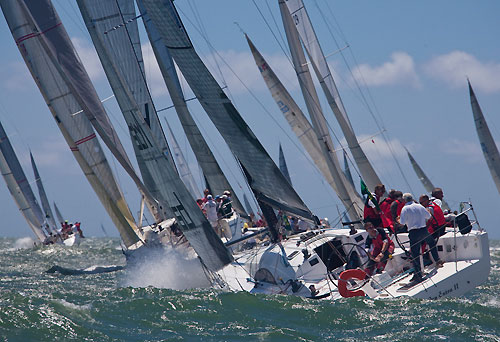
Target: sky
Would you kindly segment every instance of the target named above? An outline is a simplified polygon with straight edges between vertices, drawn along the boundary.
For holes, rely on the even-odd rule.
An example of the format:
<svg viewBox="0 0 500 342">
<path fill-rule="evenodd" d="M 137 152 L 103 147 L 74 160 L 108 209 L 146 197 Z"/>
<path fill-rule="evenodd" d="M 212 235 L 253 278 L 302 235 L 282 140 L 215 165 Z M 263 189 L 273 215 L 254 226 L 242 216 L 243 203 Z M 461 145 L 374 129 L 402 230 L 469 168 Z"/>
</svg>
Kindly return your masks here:
<svg viewBox="0 0 500 342">
<path fill-rule="evenodd" d="M 461 201 L 471 201 L 480 224 L 495 240 L 500 238 L 496 212 L 500 198 L 481 152 L 472 116 L 466 78 L 470 79 L 494 138 L 500 142 L 500 47 L 498 43 L 500 2 L 452 0 L 408 2 L 390 1 L 304 0 L 333 73 L 347 112 L 361 145 L 386 187 L 411 192 L 416 196 L 425 192 L 410 165 L 404 147 L 408 149 L 434 184 L 443 188 L 446 200 L 456 210 Z M 257 69 L 241 30 L 245 31 L 304 111 L 305 107 L 288 55 L 277 1 L 175 0 L 176 5 L 196 49 L 273 159 L 278 162 L 278 144 L 282 144 L 294 188 L 311 210 L 320 217 L 337 218 L 341 204 L 305 153 L 274 102 Z M 33 177 L 29 160 L 29 149 L 33 152 L 50 201 L 55 201 L 65 217 L 72 221 L 80 221 L 87 236 L 102 236 L 101 223 L 111 237 L 118 234 L 69 150 L 23 61 L 4 19 L 0 23 L 0 119 L 33 186 Z M 56 0 L 54 4 L 101 98 L 105 99 L 112 94 L 74 0 Z M 238 195 L 248 190 L 232 159 L 229 151 L 195 99 L 187 103 Z M 31 236 L 32 234 L 10 195 L 4 182 L 0 180 L 0 235 L 11 237 Z M 169 107 L 171 103 L 144 33 L 143 46 L 146 74 L 157 110 Z M 186 156 L 201 190 L 199 172 L 173 108 L 159 112 L 162 121 L 167 117 Z M 137 189 L 108 153 L 108 159 L 136 218 L 140 202 Z M 124 121 L 115 102 L 111 99 L 105 102 L 105 107 L 132 160 L 133 152 Z M 319 86 L 322 108 L 329 122 L 335 146 L 340 152 L 345 142 Z M 356 169 L 350 165 L 356 184 L 360 181 Z M 194 96 L 183 80 L 187 99 Z"/>
</svg>

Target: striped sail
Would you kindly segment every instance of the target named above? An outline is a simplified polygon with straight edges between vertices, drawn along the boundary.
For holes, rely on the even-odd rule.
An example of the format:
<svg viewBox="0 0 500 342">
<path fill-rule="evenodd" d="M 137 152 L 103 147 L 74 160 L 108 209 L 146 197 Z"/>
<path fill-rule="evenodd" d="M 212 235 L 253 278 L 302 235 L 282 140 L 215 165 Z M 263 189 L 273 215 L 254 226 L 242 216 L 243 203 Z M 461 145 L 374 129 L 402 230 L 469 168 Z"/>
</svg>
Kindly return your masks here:
<svg viewBox="0 0 500 342">
<path fill-rule="evenodd" d="M 145 27 L 164 80 L 182 126 L 190 145 L 201 168 L 207 183 L 206 187 L 215 195 L 220 194 L 227 190 L 231 192 L 232 206 L 239 213 L 245 215 L 245 210 L 239 199 L 232 188 L 229 182 L 223 173 L 216 159 L 200 131 L 187 107 L 174 64 L 172 58 L 159 33 L 153 24 L 144 7 L 142 0 L 137 0 L 137 4 L 142 16 Z"/>
<path fill-rule="evenodd" d="M 55 202 L 52 204 L 54 205 L 54 209 L 56 213 L 57 218 L 59 223 L 63 223 L 64 222 L 64 218 L 61 213 Z"/>
<path fill-rule="evenodd" d="M 353 220 L 360 216 L 363 204 L 353 187 L 346 183 L 345 177 L 343 177 L 337 157 L 335 153 L 331 139 L 327 129 L 326 122 L 320 110 L 316 109 L 312 112 L 311 118 L 315 124 L 313 128 L 306 117 L 276 75 L 248 37 L 246 36 L 250 48 L 260 72 L 275 101 L 294 132 L 322 174 L 341 200 L 348 211 Z M 309 93 L 309 88 L 304 92 Z"/>
<path fill-rule="evenodd" d="M 57 227 L 54 216 L 53 217 L 52 211 L 40 176 L 35 162 L 32 153 L 30 152 L 31 163 L 39 195 L 42 208 L 45 215 L 45 220 L 51 229 L 52 233 L 56 233 Z"/>
<path fill-rule="evenodd" d="M 199 101 L 221 134 L 246 173 L 249 184 L 259 200 L 272 206 L 305 218 L 313 219 L 312 214 L 282 174 L 263 147 L 206 67 L 195 51 L 172 3 L 166 0 L 144 0 L 144 5 L 153 23 L 159 32 L 170 53 Z"/>
<path fill-rule="evenodd" d="M 133 143 L 146 169 L 152 177 L 152 181 L 158 190 L 157 197 L 163 214 L 167 217 L 175 216 L 180 228 L 192 246 L 209 269 L 216 270 L 221 268 L 233 259 L 197 205 L 194 199 L 182 182 L 169 156 L 165 154 L 148 124 L 148 119 L 141 115 L 137 99 L 134 94 L 141 91 L 147 92 L 147 87 L 127 32 L 123 27 L 107 32 L 106 28 L 115 27 L 123 23 L 120 16 L 120 11 L 115 2 L 106 2 L 106 6 L 97 6 L 97 2 L 89 1 L 78 1 L 81 11 L 109 80 L 131 133 Z M 151 103 L 150 119 L 157 116 Z M 117 21 L 110 20 L 118 17 Z"/>
<path fill-rule="evenodd" d="M 427 176 L 407 149 L 407 153 L 410 160 L 412 166 L 419 179 L 423 185 L 426 191 L 430 194 L 435 188 L 435 187 Z M 450 208 L 448 204 L 447 204 L 445 200 L 442 200 L 441 208 L 446 210 L 450 210 Z"/>
<path fill-rule="evenodd" d="M 116 182 L 90 122 L 86 115 L 76 114 L 82 109 L 74 94 L 75 90 L 68 87 L 64 77 L 60 74 L 60 69 L 55 66 L 53 59 L 49 57 L 41 41 L 41 37 L 63 25 L 58 21 L 56 13 L 52 12 L 51 17 L 57 21 L 55 25 L 46 28 L 47 32 L 36 28 L 32 20 L 26 14 L 26 8 L 21 7 L 22 3 L 16 0 L 0 0 L 1 7 L 12 34 L 25 61 L 58 126 L 81 168 L 96 193 L 119 231 L 124 244 L 128 247 L 138 242 L 139 238 L 135 232 L 136 227 L 131 213 Z M 64 51 L 59 51 L 61 60 L 66 57 Z M 44 3 L 48 6 L 43 0 L 40 4 Z"/>
<path fill-rule="evenodd" d="M 483 153 L 494 182 L 499 192 L 500 192 L 500 155 L 496 144 L 492 136 L 472 87 L 469 81 L 468 82 L 469 90 L 473 116 L 478 136 Z"/>
<path fill-rule="evenodd" d="M 200 192 L 192 174 L 182 151 L 168 122 L 165 117 L 165 119 L 170 137 L 170 140 L 172 148 L 172 154 L 174 158 L 180 178 L 184 181 L 183 182 L 194 198 L 201 198 Z"/>
<path fill-rule="evenodd" d="M 292 185 L 292 184 L 288 169 L 284 155 L 281 144 L 279 144 L 279 167 L 281 171 L 290 184 Z"/>
<path fill-rule="evenodd" d="M 42 242 L 45 240 L 46 236 L 42 229 L 43 219 L 42 212 L 36 200 L 33 192 L 10 142 L 4 129 L 0 122 L 0 170 L 9 190 L 22 214 L 38 239 Z"/>
<path fill-rule="evenodd" d="M 370 189 L 374 189 L 375 185 L 382 183 L 360 146 L 344 107 L 331 72 L 317 38 L 302 0 L 286 0 L 285 3 L 289 11 L 292 20 L 296 27 L 302 42 L 308 54 L 316 74 L 330 106 L 335 115 L 345 137 L 351 152 L 365 182 Z"/>
</svg>

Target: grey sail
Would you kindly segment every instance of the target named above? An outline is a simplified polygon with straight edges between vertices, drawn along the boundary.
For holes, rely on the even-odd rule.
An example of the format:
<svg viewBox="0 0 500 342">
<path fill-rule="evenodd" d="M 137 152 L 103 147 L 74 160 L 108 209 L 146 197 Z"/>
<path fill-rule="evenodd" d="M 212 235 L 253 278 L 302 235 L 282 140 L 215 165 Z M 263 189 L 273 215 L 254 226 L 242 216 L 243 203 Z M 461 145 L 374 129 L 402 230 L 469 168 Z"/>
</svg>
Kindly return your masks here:
<svg viewBox="0 0 500 342">
<path fill-rule="evenodd" d="M 327 181 L 340 198 L 353 220 L 357 219 L 362 213 L 363 204 L 361 199 L 343 176 L 327 128 L 326 121 L 320 109 L 313 107 L 315 106 L 310 104 L 313 127 L 279 79 L 248 37 L 247 35 L 246 38 L 259 70 L 264 80 L 280 110 L 303 146 Z M 307 94 L 314 91 L 314 88 L 310 89 L 299 79 L 299 82 L 305 85 L 303 91 Z M 296 55 L 297 49 L 293 49 L 292 55 L 299 60 L 301 57 Z M 305 77 L 304 73 L 296 72 L 301 78 Z"/>
<path fill-rule="evenodd" d="M 500 155 L 496 144 L 492 136 L 472 87 L 469 81 L 468 82 L 469 90 L 473 116 L 478 136 L 483 153 L 494 182 L 499 192 L 500 192 Z"/>
<path fill-rule="evenodd" d="M 354 186 L 355 188 L 353 178 L 350 170 L 347 158 L 347 154 L 344 150 L 343 157 L 344 155 L 344 169 L 343 171 L 344 175 L 349 182 L 350 182 L 354 189 Z"/>
<path fill-rule="evenodd" d="M 370 189 L 381 183 L 379 178 L 360 146 L 344 107 L 331 72 L 317 38 L 302 0 L 289 0 L 285 1 L 291 17 L 296 27 L 302 42 L 307 52 L 314 70 L 318 78 L 330 106 L 341 128 L 350 150 L 359 169 L 363 179 Z"/>
<path fill-rule="evenodd" d="M 133 41 L 139 41 L 138 30 L 136 20 L 129 20 L 135 17 L 135 10 L 133 0 L 125 0 L 104 2 L 93 0 L 77 0 L 80 10 L 116 99 L 127 123 L 137 161 L 145 186 L 155 199 L 162 199 L 161 191 L 162 173 L 155 161 L 155 157 L 143 141 L 136 122 L 140 116 L 149 127 L 157 145 L 163 153 L 170 157 L 168 146 L 164 135 L 147 86 L 142 68 L 142 54 L 139 43 L 133 45 Z M 156 203 L 146 196 L 146 203 L 158 222 L 167 217 L 165 213 L 158 209 Z M 160 154 L 159 158 L 164 158 Z"/>
<path fill-rule="evenodd" d="M 0 124 L 0 170 L 10 192 L 22 214 L 38 239 L 42 242 L 45 240 L 46 236 L 42 229 L 43 219 L 42 213 L 27 179 L 11 144 L 1 123 Z"/>
<path fill-rule="evenodd" d="M 60 69 L 54 65 L 53 59 L 49 57 L 41 41 L 43 30 L 37 29 L 31 18 L 26 15 L 26 7 L 22 7 L 22 2 L 15 0 L 0 0 L 1 7 L 10 29 L 23 58 L 50 110 L 56 122 L 80 167 L 116 226 L 124 243 L 128 247 L 140 241 L 135 231 L 136 227 L 131 213 L 116 182 L 90 122 L 87 116 L 78 114 L 82 109 L 74 94 L 74 90 L 68 87 Z M 51 32 L 62 25 L 58 19 L 55 24 L 47 29 Z M 65 57 L 64 51 L 59 51 L 61 59 Z M 53 11 L 52 18 L 57 16 Z"/>
<path fill-rule="evenodd" d="M 54 209 L 56 213 L 57 218 L 59 223 L 63 223 L 64 222 L 64 218 L 61 213 L 55 202 L 52 204 L 54 205 Z"/>
<path fill-rule="evenodd" d="M 288 169 L 284 155 L 281 144 L 279 144 L 279 167 L 281 171 L 290 184 L 292 185 L 292 184 Z"/>
<path fill-rule="evenodd" d="M 202 106 L 221 134 L 246 173 L 248 181 L 258 200 L 285 211 L 305 218 L 314 219 L 311 213 L 275 164 L 206 67 L 195 51 L 174 6 L 170 1 L 162 0 L 145 0 L 144 5 L 153 23 L 159 32 L 170 53 Z"/>
<path fill-rule="evenodd" d="M 57 225 L 50 206 L 44 187 L 35 162 L 32 154 L 30 151 L 31 164 L 33 169 L 34 175 L 38 190 L 41 204 L 44 213 L 45 219 L 50 228 L 53 233 L 55 233 L 57 229 Z"/>
<path fill-rule="evenodd" d="M 155 202 L 153 197 L 135 172 L 113 127 L 82 63 L 75 49 L 50 0 L 25 0 L 20 2 L 24 7 L 27 18 L 38 32 L 43 32 L 37 38 L 46 55 L 83 111 L 84 116 L 88 119 L 103 141 L 119 163 L 132 179 L 138 188 L 151 204 Z"/>
<path fill-rule="evenodd" d="M 170 137 L 172 149 L 172 154 L 177 167 L 178 172 L 180 177 L 194 198 L 201 198 L 200 192 L 192 174 L 182 151 L 168 122 L 165 117 L 165 119 Z"/>
<path fill-rule="evenodd" d="M 212 228 L 179 176 L 172 161 L 162 150 L 148 123 L 140 113 L 137 100 L 132 94 L 138 89 L 147 90 L 133 48 L 125 30 L 119 29 L 113 30 L 106 33 L 105 28 L 123 24 L 122 19 L 112 23 L 111 18 L 120 18 L 119 9 L 115 3 L 108 2 L 106 6 L 97 6 L 97 2 L 92 2 L 93 6 L 89 6 L 90 1 L 79 1 L 81 11 L 109 80 L 122 111 L 132 136 L 132 140 L 138 150 L 145 167 L 151 176 L 155 186 L 158 190 L 158 200 L 163 211 L 166 216 L 175 216 L 180 228 L 192 246 L 209 269 L 216 270 L 221 268 L 232 260 L 232 257 Z M 134 67 L 136 80 L 131 80 L 139 88 L 133 88 L 126 80 L 135 77 L 129 73 Z M 156 116 L 151 103 L 151 115 Z M 97 24 L 103 21 L 107 22 L 101 26 Z M 123 61 L 129 60 L 128 64 Z M 141 81 L 143 85 L 138 86 Z"/>
<path fill-rule="evenodd" d="M 207 183 L 207 186 L 214 195 L 221 194 L 227 190 L 231 192 L 232 206 L 239 213 L 245 215 L 245 210 L 239 199 L 232 188 L 229 182 L 223 173 L 216 159 L 200 131 L 187 107 L 177 74 L 174 63 L 170 54 L 158 31 L 149 17 L 143 4 L 142 0 L 137 0 L 137 4 L 142 16 L 145 27 L 164 80 L 182 126 L 190 145 L 201 168 Z"/>
<path fill-rule="evenodd" d="M 246 210 L 246 211 L 249 215 L 252 214 L 253 214 L 252 206 L 251 205 L 246 194 L 243 194 L 243 198 Z"/>
<path fill-rule="evenodd" d="M 427 176 L 407 149 L 407 153 L 410 160 L 412 166 L 419 179 L 428 193 L 432 193 L 432 192 L 435 187 Z M 441 205 L 442 209 L 449 210 L 450 210 L 450 208 L 446 201 L 442 200 L 442 204 Z"/>
</svg>

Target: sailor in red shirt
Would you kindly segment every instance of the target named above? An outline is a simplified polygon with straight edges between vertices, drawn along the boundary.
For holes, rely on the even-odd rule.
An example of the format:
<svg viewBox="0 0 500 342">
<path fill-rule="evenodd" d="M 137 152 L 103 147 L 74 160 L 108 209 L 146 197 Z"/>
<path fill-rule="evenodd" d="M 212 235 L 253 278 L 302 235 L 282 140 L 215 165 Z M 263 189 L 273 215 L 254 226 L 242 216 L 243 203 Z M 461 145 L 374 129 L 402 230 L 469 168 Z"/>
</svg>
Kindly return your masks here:
<svg viewBox="0 0 500 342">
<path fill-rule="evenodd" d="M 383 271 L 386 265 L 388 260 L 394 251 L 395 246 L 391 239 L 387 235 L 383 229 L 375 229 L 374 225 L 370 222 L 365 223 L 365 228 L 368 233 L 365 243 L 365 247 L 368 251 L 367 252 L 369 258 L 370 258 L 369 262 L 365 271 L 369 276 L 373 274 L 374 269 L 377 268 L 377 274 Z"/>
<path fill-rule="evenodd" d="M 380 206 L 381 201 L 382 197 L 385 192 L 385 187 L 383 184 L 375 185 L 374 193 L 372 194 L 376 201 L 379 206 L 375 205 L 368 197 L 365 203 L 364 210 L 364 221 L 373 223 L 374 227 L 383 227 L 383 222 L 382 222 Z"/>
<path fill-rule="evenodd" d="M 432 217 L 427 221 L 427 226 L 429 233 L 431 233 L 436 241 L 439 237 L 445 233 L 446 220 L 443 212 L 439 205 L 435 203 L 430 201 L 429 196 L 425 195 L 421 195 L 419 199 L 420 204 L 424 206 L 428 210 Z"/>
<path fill-rule="evenodd" d="M 391 212 L 391 207 L 392 203 L 396 200 L 396 195 L 397 191 L 393 189 L 391 189 L 388 194 L 390 196 L 386 198 L 380 203 L 380 207 L 381 211 L 380 215 L 382 222 L 382 227 L 387 228 L 388 230 L 393 232 L 394 230 L 393 226 L 394 224 L 393 218 Z"/>
</svg>

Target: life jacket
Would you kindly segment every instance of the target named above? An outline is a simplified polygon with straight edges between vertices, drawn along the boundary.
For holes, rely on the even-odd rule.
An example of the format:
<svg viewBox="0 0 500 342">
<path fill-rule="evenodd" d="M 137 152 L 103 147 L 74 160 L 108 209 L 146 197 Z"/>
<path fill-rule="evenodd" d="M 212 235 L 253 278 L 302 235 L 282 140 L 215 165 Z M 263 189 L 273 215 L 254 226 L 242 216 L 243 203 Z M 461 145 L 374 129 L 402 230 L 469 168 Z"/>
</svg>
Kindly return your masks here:
<svg viewBox="0 0 500 342">
<path fill-rule="evenodd" d="M 385 198 L 380 205 L 381 212 L 380 215 L 382 221 L 382 225 L 384 228 L 388 228 L 392 230 L 393 230 L 393 221 L 390 209 L 392 202 L 394 202 L 394 199 L 389 198 Z"/>
<path fill-rule="evenodd" d="M 432 202 L 430 202 L 428 207 L 433 209 L 433 213 L 432 217 L 428 220 L 428 229 L 430 233 L 433 233 L 437 228 L 442 226 L 446 224 L 446 220 L 443 213 L 442 209 L 436 203 Z"/>
<path fill-rule="evenodd" d="M 365 202 L 364 211 L 364 221 L 367 222 L 372 222 L 375 227 L 380 227 L 382 226 L 382 222 L 380 213 L 376 213 L 375 208 L 371 207 L 369 203 L 370 199 L 368 197 Z M 374 197 L 378 202 L 378 200 L 375 195 Z"/>
<path fill-rule="evenodd" d="M 388 249 L 386 250 L 394 250 L 394 244 L 392 240 L 381 229 L 377 229 L 378 234 L 376 238 L 371 238 L 369 235 L 367 239 L 371 239 L 370 247 L 369 245 L 370 252 L 374 252 L 378 254 L 382 250 L 383 244 L 384 239 L 387 239 L 388 243 Z M 367 245 L 369 241 L 368 240 Z"/>
</svg>

